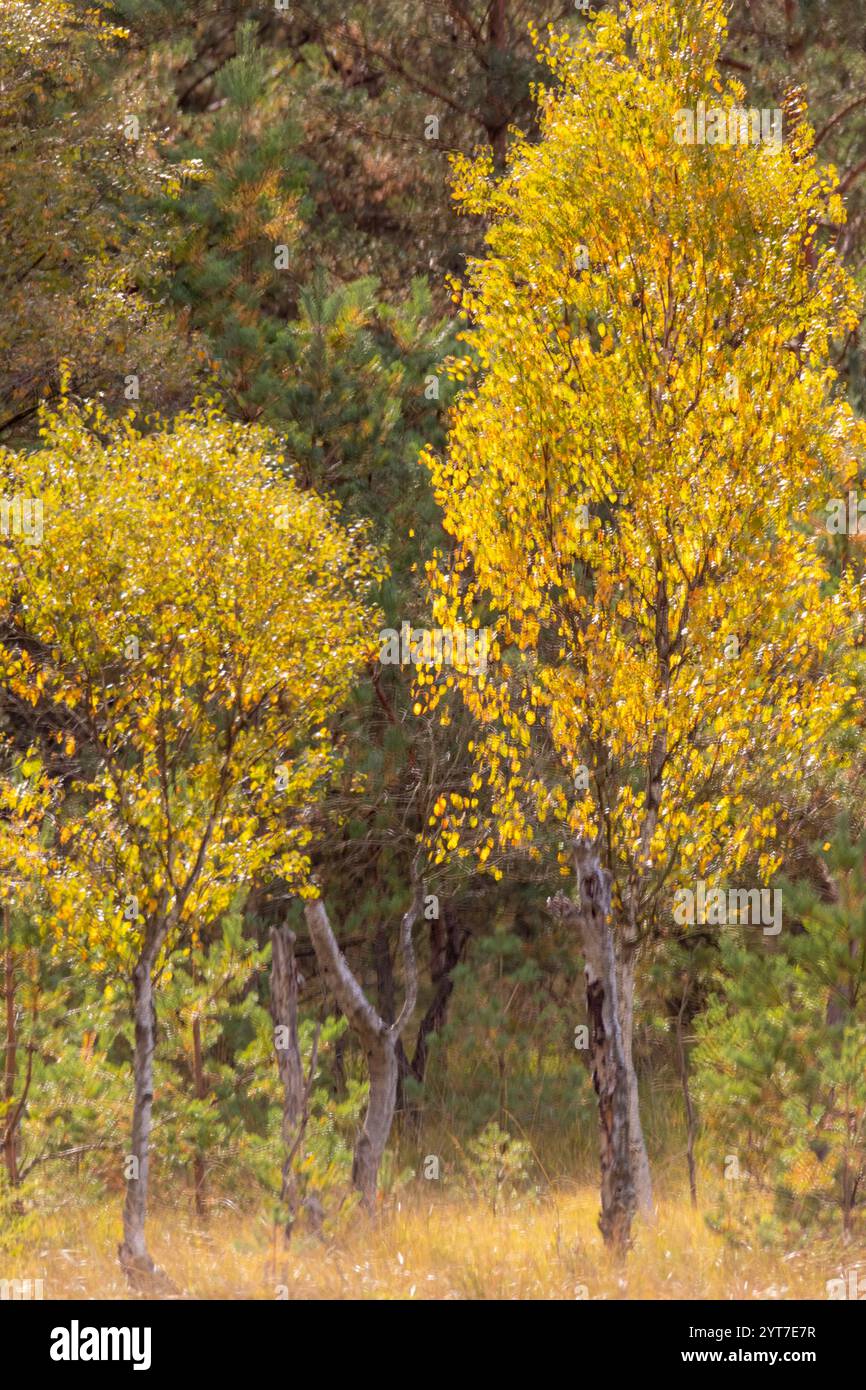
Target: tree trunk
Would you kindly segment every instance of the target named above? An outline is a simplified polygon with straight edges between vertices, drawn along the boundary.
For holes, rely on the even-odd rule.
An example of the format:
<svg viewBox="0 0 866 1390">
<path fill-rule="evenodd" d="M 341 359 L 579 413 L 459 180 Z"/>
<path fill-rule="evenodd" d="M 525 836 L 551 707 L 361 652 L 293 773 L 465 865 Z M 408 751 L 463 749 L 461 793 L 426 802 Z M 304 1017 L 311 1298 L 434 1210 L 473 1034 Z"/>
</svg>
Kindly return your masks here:
<svg viewBox="0 0 866 1390">
<path fill-rule="evenodd" d="M 205 1099 L 206 1089 L 203 1067 L 200 1017 L 198 1013 L 193 1018 L 192 1029 L 194 1085 L 196 1099 L 201 1100 Z M 197 1150 L 194 1160 L 194 1195 L 196 1215 L 203 1220 L 208 1216 L 205 1198 L 205 1182 L 206 1176 L 204 1155 Z"/>
<path fill-rule="evenodd" d="M 648 1157 L 641 1123 L 638 1081 L 633 1059 L 634 1005 L 636 948 L 622 936 L 619 941 L 618 992 L 619 1016 L 622 1039 L 629 1107 L 629 1143 L 636 1198 L 638 1210 L 645 1215 L 651 1215 L 653 1211 L 652 1183 Z"/>
<path fill-rule="evenodd" d="M 846 1137 L 846 1148 L 842 1166 L 841 1183 L 841 1206 L 843 1243 L 849 1243 L 853 1234 L 853 1220 L 858 1182 L 852 1165 L 850 1152 L 847 1146 L 851 1136 Z"/>
<path fill-rule="evenodd" d="M 486 131 L 493 153 L 494 165 L 498 171 L 504 169 L 507 153 L 507 117 L 505 113 L 504 88 L 505 79 L 504 60 L 507 44 L 506 0 L 491 0 L 489 11 L 489 56 L 487 66 L 486 115 Z"/>
<path fill-rule="evenodd" d="M 346 1047 L 348 1035 L 345 1030 L 340 1033 L 334 1045 L 333 1064 L 334 1090 L 335 1096 L 341 1100 L 347 1097 L 347 1085 L 345 1065 Z"/>
<path fill-rule="evenodd" d="M 695 1149 L 696 1127 L 694 1108 L 690 1091 L 688 1063 L 684 1032 L 684 1017 L 688 995 L 687 988 L 684 986 L 682 998 L 676 1019 L 677 1060 L 683 1098 L 687 1130 L 687 1156 L 691 1206 L 697 1208 Z"/>
<path fill-rule="evenodd" d="M 395 1004 L 396 994 L 393 964 L 388 937 L 388 931 L 383 923 L 377 927 L 373 943 L 373 952 L 377 984 L 377 996 L 380 1015 L 385 1023 L 390 1026 L 394 1021 L 396 1010 Z M 395 1098 L 395 1112 L 401 1112 L 404 1107 L 403 1083 L 410 1070 L 410 1064 L 401 1039 L 397 1038 L 395 1049 L 397 1068 L 397 1080 Z"/>
<path fill-rule="evenodd" d="M 361 1194 L 367 1209 L 374 1210 L 379 1170 L 390 1132 L 396 1104 L 398 1069 L 394 1037 L 389 1028 L 384 1025 L 381 1031 L 369 1037 L 365 1045 L 370 1082 L 368 1106 L 363 1125 L 354 1149 L 352 1171 L 352 1183 Z"/>
<path fill-rule="evenodd" d="M 355 1145 L 352 1179 L 368 1210 L 374 1211 L 379 1169 L 389 1136 L 395 1108 L 398 1070 L 396 1044 L 414 1008 L 417 995 L 417 976 L 411 935 L 413 926 L 423 907 L 423 883 L 415 884 L 412 902 L 401 924 L 401 942 L 406 980 L 406 995 L 400 1015 L 393 1024 L 388 1024 L 370 1003 L 350 968 L 335 938 L 322 899 L 305 902 L 305 916 L 318 963 L 326 984 L 360 1041 L 367 1059 L 369 1074 L 369 1094 L 367 1112 Z"/>
<path fill-rule="evenodd" d="M 271 929 L 272 955 L 270 989 L 270 1004 L 278 1069 L 283 1091 L 282 1138 L 284 1149 L 281 1190 L 281 1200 L 289 1210 L 285 1233 L 288 1241 L 298 1213 L 299 1200 L 297 1180 L 292 1166 L 304 1110 L 305 1086 L 298 1031 L 298 995 L 302 980 L 294 954 L 295 935 L 286 924 Z"/>
<path fill-rule="evenodd" d="M 610 876 L 601 866 L 595 847 L 581 840 L 575 845 L 575 867 L 580 900 L 575 904 L 559 893 L 549 906 L 576 926 L 581 936 L 584 959 L 593 1084 L 598 1098 L 601 1177 L 601 1211 L 599 1226 L 606 1245 L 621 1259 L 629 1249 L 636 1198 L 629 1133 L 630 1099 L 618 1001 L 616 962 L 610 912 Z"/>
<path fill-rule="evenodd" d="M 651 858 L 651 849 L 659 815 L 663 793 L 663 776 L 668 754 L 668 730 L 664 720 L 654 734 L 648 756 L 644 814 L 642 820 L 639 851 L 633 860 L 625 893 L 626 920 L 617 939 L 617 961 L 619 992 L 619 1008 L 629 1101 L 629 1138 L 631 1163 L 638 1207 L 645 1216 L 653 1213 L 652 1183 L 640 1116 L 638 1083 L 633 1061 L 633 1025 L 635 970 L 639 937 L 638 923 L 642 890 Z M 655 644 L 658 663 L 659 696 L 662 708 L 666 708 L 670 688 L 672 646 L 669 599 L 661 559 L 657 555 L 658 580 L 655 607 Z"/>
<path fill-rule="evenodd" d="M 17 1057 L 17 1028 L 14 959 L 12 945 L 9 907 L 6 903 L 3 910 L 5 942 L 4 961 L 5 1040 L 4 1083 L 4 1097 L 6 1104 L 3 1150 L 8 1179 L 12 1187 L 17 1187 L 20 1181 L 17 1157 L 17 1125 L 14 1121 L 12 1104 L 15 1088 Z"/>
<path fill-rule="evenodd" d="M 434 990 L 433 998 L 419 1025 L 411 1066 L 412 1075 L 420 1084 L 424 1081 L 431 1037 L 440 1032 L 446 1021 L 449 1000 L 454 987 L 453 972 L 461 959 L 469 936 L 468 930 L 464 928 L 456 912 L 448 904 L 442 903 L 442 917 L 430 921 L 430 975 Z"/>
<path fill-rule="evenodd" d="M 856 964 L 861 948 L 856 938 L 850 935 L 848 942 L 848 954 L 853 964 L 847 980 L 847 988 L 829 989 L 825 1010 L 825 1023 L 835 1034 L 833 1045 L 837 1058 L 841 1051 L 844 1026 L 850 1021 L 855 1006 L 858 984 Z M 843 1242 L 847 1244 L 852 1235 L 854 1209 L 860 1174 L 851 1169 L 851 1142 L 853 1138 L 856 1153 L 856 1124 L 852 1124 L 852 1115 L 845 1111 L 844 1099 L 841 1103 L 846 1126 L 846 1139 L 841 1169 L 839 1194 L 842 1223 Z M 836 906 L 840 899 L 839 888 L 824 862 L 820 861 L 823 881 L 821 899 Z"/>
<path fill-rule="evenodd" d="M 133 1160 L 127 1178 L 126 1195 L 123 1214 L 123 1241 L 118 1252 L 121 1264 L 131 1283 L 145 1282 L 155 1274 L 155 1267 L 146 1246 L 145 1235 L 149 1171 L 149 1142 L 152 1124 L 153 1084 L 153 1062 L 156 1039 L 156 1022 L 152 974 L 156 952 L 144 952 L 133 972 L 135 1037 L 134 1058 L 134 1100 L 131 1151 L 127 1161 Z"/>
</svg>

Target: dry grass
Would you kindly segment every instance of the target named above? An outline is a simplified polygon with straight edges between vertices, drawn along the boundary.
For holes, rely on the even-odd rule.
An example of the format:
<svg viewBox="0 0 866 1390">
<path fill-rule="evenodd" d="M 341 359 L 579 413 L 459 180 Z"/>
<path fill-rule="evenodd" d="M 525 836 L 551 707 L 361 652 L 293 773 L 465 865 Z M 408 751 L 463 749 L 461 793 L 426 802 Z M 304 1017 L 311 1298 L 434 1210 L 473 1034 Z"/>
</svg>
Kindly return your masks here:
<svg viewBox="0 0 866 1390">
<path fill-rule="evenodd" d="M 516 1203 L 496 1214 L 479 1202 L 418 1193 L 394 1201 L 373 1223 L 356 1211 L 340 1233 L 326 1240 L 306 1236 L 282 1250 L 266 1217 L 216 1210 L 205 1227 L 165 1208 L 154 1210 L 148 1229 L 153 1255 L 188 1296 L 207 1299 L 342 1298 L 407 1299 L 744 1299 L 827 1298 L 826 1281 L 856 1267 L 866 1285 L 866 1247 L 803 1240 L 803 1248 L 781 1253 L 728 1245 L 683 1198 L 661 1200 L 655 1224 L 638 1226 L 634 1248 L 623 1273 L 608 1260 L 597 1230 L 597 1193 L 587 1186 Z M 127 1298 L 128 1294 L 114 1258 L 119 1235 L 119 1202 L 82 1207 L 70 1204 L 37 1214 L 14 1252 L 2 1256 L 2 1276 L 43 1280 L 46 1299 Z"/>
</svg>

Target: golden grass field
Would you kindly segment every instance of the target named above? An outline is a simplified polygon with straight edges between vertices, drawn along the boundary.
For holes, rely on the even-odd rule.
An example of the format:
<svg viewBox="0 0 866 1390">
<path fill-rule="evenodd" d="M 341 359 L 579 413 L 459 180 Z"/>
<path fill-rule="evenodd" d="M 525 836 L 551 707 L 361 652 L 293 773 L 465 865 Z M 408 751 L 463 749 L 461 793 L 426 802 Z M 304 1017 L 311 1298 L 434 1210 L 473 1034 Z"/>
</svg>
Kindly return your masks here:
<svg viewBox="0 0 866 1390">
<path fill-rule="evenodd" d="M 489 1299 L 499 1300 L 588 1299 L 828 1299 L 827 1281 L 857 1269 L 861 1287 L 866 1291 L 866 1243 L 802 1240 L 801 1247 L 784 1251 L 732 1246 L 712 1230 L 684 1196 L 661 1199 L 655 1223 L 636 1225 L 634 1248 L 623 1271 L 608 1260 L 597 1229 L 598 1193 L 590 1186 L 549 1192 L 541 1197 L 512 1203 L 496 1213 L 480 1202 L 421 1192 L 390 1199 L 374 1221 L 356 1210 L 331 1237 L 299 1236 L 287 1252 L 269 1220 L 218 1206 L 203 1225 L 186 1214 L 155 1206 L 148 1226 L 151 1252 L 185 1296 L 201 1299 Z M 119 1202 L 95 1206 L 67 1204 L 37 1212 L 2 1260 L 7 1277 L 42 1279 L 45 1299 L 128 1298 L 115 1256 L 120 1230 Z"/>
</svg>

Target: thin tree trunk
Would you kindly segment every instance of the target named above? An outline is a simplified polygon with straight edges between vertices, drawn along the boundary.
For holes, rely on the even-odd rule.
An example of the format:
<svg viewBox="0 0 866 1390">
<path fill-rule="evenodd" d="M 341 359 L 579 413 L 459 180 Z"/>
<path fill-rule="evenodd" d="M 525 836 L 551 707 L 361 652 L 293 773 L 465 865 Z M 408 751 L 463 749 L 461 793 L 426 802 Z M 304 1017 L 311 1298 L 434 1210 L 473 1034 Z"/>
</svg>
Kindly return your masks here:
<svg viewBox="0 0 866 1390">
<path fill-rule="evenodd" d="M 3 912 L 5 941 L 4 962 L 5 1037 L 4 1084 L 4 1096 L 6 1103 L 6 1119 L 4 1131 L 4 1160 L 10 1185 L 17 1188 L 20 1180 L 17 1157 L 17 1124 L 13 1123 L 12 1104 L 15 1088 L 17 1057 L 17 1031 L 14 957 L 12 947 L 10 916 L 8 904 L 4 904 Z"/>
<path fill-rule="evenodd" d="M 825 1021 L 828 1029 L 837 1030 L 834 1044 L 834 1053 L 838 1056 L 841 1050 L 844 1025 L 850 1020 L 855 1004 L 857 985 L 857 972 L 853 965 L 848 977 L 847 988 L 829 990 L 825 1011 Z M 859 1178 L 852 1172 L 850 1154 L 850 1136 L 851 1118 L 847 1106 L 843 1100 L 842 1107 L 847 1129 L 845 1148 L 841 1171 L 839 1192 L 843 1242 L 847 1243 L 852 1238 L 853 1214 Z M 823 880 L 822 899 L 834 905 L 838 904 L 840 896 L 838 885 L 821 860 L 821 867 Z M 848 955 L 855 963 L 861 947 L 853 936 L 848 940 Z"/>
<path fill-rule="evenodd" d="M 355 1145 L 352 1179 L 368 1210 L 374 1211 L 379 1170 L 392 1125 L 395 1107 L 398 1070 L 396 1044 L 414 1008 L 417 996 L 417 974 L 412 943 L 412 929 L 423 907 L 423 883 L 416 882 L 412 902 L 401 923 L 401 944 L 404 963 L 406 995 L 400 1015 L 393 1024 L 388 1024 L 370 1003 L 338 945 L 322 900 L 317 899 L 305 902 L 305 916 L 318 963 L 326 984 L 360 1041 L 367 1059 L 369 1078 L 369 1094 L 367 1112 Z"/>
<path fill-rule="evenodd" d="M 376 975 L 378 1004 L 381 1017 L 389 1024 L 393 1022 L 395 1015 L 395 1005 L 396 993 L 392 962 L 387 929 L 381 922 L 377 927 L 373 941 L 373 955 Z"/>
<path fill-rule="evenodd" d="M 610 877 L 601 865 L 595 846 L 580 840 L 575 847 L 575 866 L 579 895 L 577 904 L 560 894 L 550 903 L 551 909 L 574 924 L 581 934 L 584 959 L 593 1084 L 598 1098 L 601 1176 L 601 1211 L 599 1226 L 606 1245 L 621 1259 L 629 1249 L 636 1199 L 629 1135 L 629 1093 L 618 1003 L 617 974 L 610 911 Z"/>
<path fill-rule="evenodd" d="M 491 0 L 489 11 L 489 26 L 488 30 L 490 55 L 488 62 L 487 90 L 486 94 L 487 118 L 486 131 L 492 149 L 495 167 L 500 170 L 505 166 L 507 150 L 507 120 L 504 110 L 504 82 L 503 59 L 507 44 L 506 0 Z"/>
<path fill-rule="evenodd" d="M 156 1038 L 156 1024 L 152 972 L 156 951 L 150 950 L 143 953 L 133 972 L 135 1040 L 134 1055 L 134 1096 L 131 1153 L 126 1158 L 133 1161 L 127 1177 L 126 1195 L 123 1213 L 123 1241 L 119 1250 L 120 1262 L 131 1282 L 146 1280 L 154 1275 L 155 1267 L 146 1245 L 145 1234 L 149 1173 L 149 1143 L 152 1124 L 153 1082 L 153 1063 Z"/>
<path fill-rule="evenodd" d="M 435 991 L 431 1002 L 419 1025 L 411 1066 L 412 1075 L 420 1083 L 424 1082 L 431 1038 L 440 1032 L 446 1021 L 449 1000 L 454 988 L 453 972 L 461 959 L 470 933 L 463 927 L 457 914 L 448 904 L 442 904 L 442 917 L 430 921 L 430 977 Z"/>
<path fill-rule="evenodd" d="M 633 1059 L 634 1007 L 636 948 L 621 936 L 619 940 L 618 998 L 619 1012 L 629 1106 L 629 1143 L 638 1211 L 649 1216 L 653 1211 L 652 1179 L 641 1120 L 638 1081 Z"/>
<path fill-rule="evenodd" d="M 283 1091 L 282 1138 L 284 1149 L 281 1189 L 281 1199 L 289 1213 L 285 1230 L 287 1241 L 297 1217 L 299 1201 L 297 1180 L 293 1168 L 293 1160 L 304 1109 L 305 1089 L 298 1030 L 298 995 L 302 981 L 294 953 L 295 935 L 286 924 L 271 929 L 272 956 L 271 963 L 270 1004 L 278 1069 Z"/>
<path fill-rule="evenodd" d="M 194 1084 L 196 1099 L 201 1100 L 205 1099 L 206 1091 L 203 1067 L 200 1014 L 196 1013 L 193 1019 L 192 1028 Z M 205 1184 L 206 1176 L 204 1155 L 197 1150 L 194 1160 L 194 1191 L 196 1215 L 204 1221 L 208 1215 L 205 1198 Z"/>
<path fill-rule="evenodd" d="M 384 924 L 379 924 L 374 937 L 373 952 L 377 984 L 377 996 L 380 1014 L 385 1023 L 390 1026 L 394 1021 L 396 1010 L 395 1006 L 396 994 L 393 964 L 388 937 L 388 931 Z M 397 1080 L 395 1104 L 395 1112 L 401 1112 L 404 1107 L 403 1083 L 410 1070 L 410 1064 L 401 1039 L 397 1038 L 395 1049 L 397 1068 Z"/>
<path fill-rule="evenodd" d="M 619 1007 L 629 1100 L 630 1144 L 632 1170 L 638 1207 L 644 1215 L 653 1215 L 652 1182 L 640 1115 L 638 1083 L 633 1058 L 635 970 L 639 938 L 638 922 L 642 888 L 651 858 L 651 848 L 659 815 L 663 793 L 663 776 L 668 754 L 668 729 L 663 720 L 654 734 L 648 756 L 644 814 L 642 820 L 639 852 L 633 860 L 625 895 L 626 919 L 618 939 Z M 662 708 L 666 707 L 671 677 L 671 657 L 674 643 L 671 636 L 669 600 L 660 557 L 656 566 L 658 573 L 655 608 L 655 642 L 658 664 L 659 697 Z"/>
<path fill-rule="evenodd" d="M 382 1031 L 370 1038 L 366 1050 L 370 1083 L 368 1106 L 363 1126 L 357 1139 L 353 1156 L 352 1183 L 361 1194 L 368 1209 L 374 1210 L 379 1170 L 392 1125 L 396 1102 L 398 1066 L 393 1038 L 388 1027 L 383 1027 Z"/>
<path fill-rule="evenodd" d="M 348 1034 L 345 1030 L 340 1033 L 334 1045 L 333 1070 L 335 1095 L 339 1099 L 345 1099 L 347 1095 L 347 1086 L 345 1065 L 346 1047 Z"/>
<path fill-rule="evenodd" d="M 854 1180 L 851 1165 L 850 1154 L 848 1150 L 848 1136 L 846 1136 L 846 1147 L 843 1161 L 841 1179 L 841 1205 L 843 1242 L 847 1243 L 851 1240 L 853 1225 L 853 1216 L 856 1193 L 856 1184 Z"/>
<path fill-rule="evenodd" d="M 684 988 L 682 998 L 676 1020 L 677 1059 L 684 1104 L 687 1132 L 687 1156 L 691 1206 L 697 1208 L 695 1149 L 696 1127 L 694 1108 L 691 1095 L 689 1081 L 688 1058 L 685 1044 L 684 1029 L 684 1014 L 689 992 Z"/>
</svg>

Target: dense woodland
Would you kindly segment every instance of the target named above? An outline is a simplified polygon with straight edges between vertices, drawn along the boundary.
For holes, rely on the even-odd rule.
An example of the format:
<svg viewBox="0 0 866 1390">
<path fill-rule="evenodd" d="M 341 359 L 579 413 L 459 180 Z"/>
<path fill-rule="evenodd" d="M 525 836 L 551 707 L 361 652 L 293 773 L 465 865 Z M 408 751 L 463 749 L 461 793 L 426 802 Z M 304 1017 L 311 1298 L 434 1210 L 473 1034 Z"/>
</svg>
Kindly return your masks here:
<svg viewBox="0 0 866 1390">
<path fill-rule="evenodd" d="M 0 991 L 0 1273 L 30 1278 L 32 1254 L 73 1218 L 90 1224 L 131 1290 L 175 1293 L 184 1278 L 153 1228 L 210 1233 L 229 1217 L 272 1262 L 252 1296 L 270 1296 L 294 1258 L 315 1262 L 407 1210 L 445 1210 L 455 1248 L 480 1214 L 528 1225 L 570 1190 L 584 1195 L 562 1283 L 591 1290 L 596 1247 L 626 1269 L 651 1243 L 668 1201 L 723 1251 L 812 1252 L 815 1289 L 866 1260 L 866 759 L 863 749 L 866 437 L 861 326 L 866 275 L 866 19 L 861 0 L 375 1 L 0 0 L 0 850 L 3 854 Z M 680 141 L 676 111 L 777 112 L 779 139 Z"/>
</svg>

